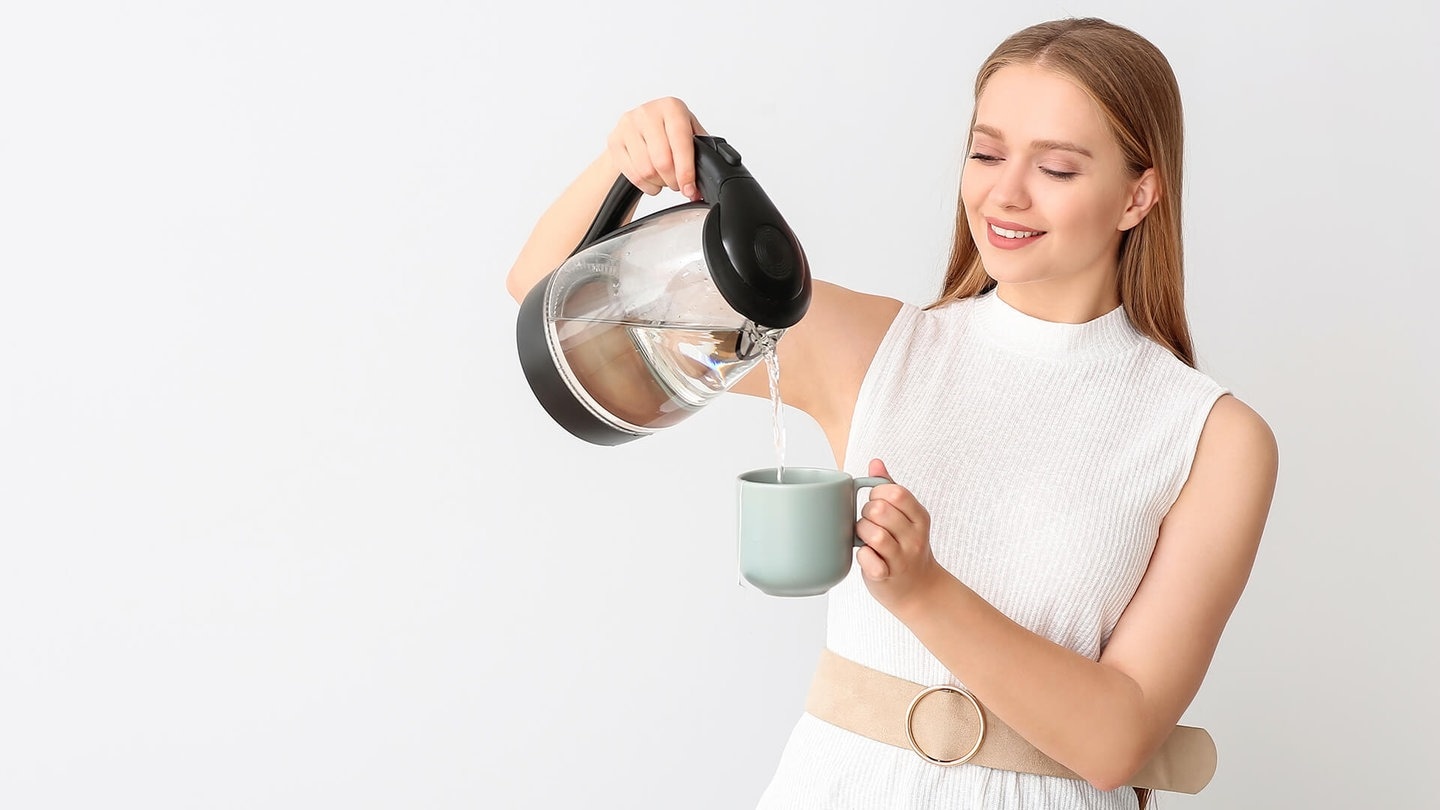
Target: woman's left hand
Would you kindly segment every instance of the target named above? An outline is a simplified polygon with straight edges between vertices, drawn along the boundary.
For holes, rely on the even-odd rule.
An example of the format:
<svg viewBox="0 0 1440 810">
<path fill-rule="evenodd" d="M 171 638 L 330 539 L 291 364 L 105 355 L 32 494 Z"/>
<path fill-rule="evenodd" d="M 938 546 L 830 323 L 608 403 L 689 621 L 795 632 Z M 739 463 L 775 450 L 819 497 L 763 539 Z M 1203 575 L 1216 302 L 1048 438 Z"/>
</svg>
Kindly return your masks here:
<svg viewBox="0 0 1440 810">
<path fill-rule="evenodd" d="M 934 559 L 929 542 L 930 520 L 928 512 L 910 491 L 897 483 L 874 486 L 857 522 L 856 535 L 867 544 L 858 549 L 856 559 L 867 587 L 875 599 L 894 614 L 911 599 L 924 598 L 925 592 L 948 573 Z M 869 465 L 869 475 L 893 479 L 880 459 L 872 459 Z"/>
</svg>

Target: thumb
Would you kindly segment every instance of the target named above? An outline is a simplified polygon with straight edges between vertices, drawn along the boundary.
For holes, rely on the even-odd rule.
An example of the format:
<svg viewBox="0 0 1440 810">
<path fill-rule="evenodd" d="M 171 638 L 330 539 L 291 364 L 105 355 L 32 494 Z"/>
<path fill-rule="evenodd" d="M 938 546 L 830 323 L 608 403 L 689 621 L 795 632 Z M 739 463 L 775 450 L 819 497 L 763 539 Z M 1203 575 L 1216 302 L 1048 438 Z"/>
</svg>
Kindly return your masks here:
<svg viewBox="0 0 1440 810">
<path fill-rule="evenodd" d="M 869 475 L 873 477 L 885 477 L 894 480 L 883 462 L 876 457 L 869 462 Z"/>
</svg>

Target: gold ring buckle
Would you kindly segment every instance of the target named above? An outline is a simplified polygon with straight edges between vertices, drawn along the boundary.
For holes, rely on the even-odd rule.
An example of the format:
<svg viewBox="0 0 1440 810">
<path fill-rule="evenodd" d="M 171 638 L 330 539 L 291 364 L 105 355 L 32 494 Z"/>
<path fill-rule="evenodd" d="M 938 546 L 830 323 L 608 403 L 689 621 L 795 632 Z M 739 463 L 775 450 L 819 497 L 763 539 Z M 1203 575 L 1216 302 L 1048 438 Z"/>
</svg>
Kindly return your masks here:
<svg viewBox="0 0 1440 810">
<path fill-rule="evenodd" d="M 905 723 L 907 738 L 912 749 L 923 759 L 935 765 L 948 766 L 961 764 L 971 759 L 979 750 L 984 740 L 986 732 L 986 722 L 984 713 L 978 701 L 972 693 L 962 687 L 951 685 L 938 685 L 929 687 L 920 692 L 911 702 L 907 710 Z M 933 757 L 921 749 L 915 737 L 913 722 L 917 706 L 927 695 L 942 691 L 952 692 L 967 699 L 975 709 L 979 722 L 979 730 L 976 741 L 968 753 L 956 759 L 944 760 Z"/>
</svg>

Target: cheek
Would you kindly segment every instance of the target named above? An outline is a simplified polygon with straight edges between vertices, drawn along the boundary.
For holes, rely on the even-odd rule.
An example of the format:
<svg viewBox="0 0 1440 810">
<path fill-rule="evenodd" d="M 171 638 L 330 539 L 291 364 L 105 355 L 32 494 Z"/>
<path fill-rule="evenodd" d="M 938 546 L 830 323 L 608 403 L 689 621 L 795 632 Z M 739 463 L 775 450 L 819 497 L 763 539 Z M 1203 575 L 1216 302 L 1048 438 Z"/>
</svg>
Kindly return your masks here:
<svg viewBox="0 0 1440 810">
<path fill-rule="evenodd" d="M 977 217 L 985 196 L 986 191 L 982 186 L 981 181 L 975 178 L 973 172 L 967 172 L 962 176 L 960 188 L 960 195 L 968 216 L 972 220 Z"/>
<path fill-rule="evenodd" d="M 1084 229 L 1096 243 L 1103 243 L 1116 237 L 1116 220 L 1107 200 L 1092 199 L 1076 213 L 1077 224 Z"/>
<path fill-rule="evenodd" d="M 1107 237 L 1106 226 L 1109 213 L 1105 204 L 1093 194 L 1088 194 L 1081 190 L 1070 188 L 1051 188 L 1041 203 L 1047 208 L 1048 218 L 1055 230 L 1063 230 L 1069 234 L 1069 238 L 1079 241 L 1102 241 Z"/>
</svg>

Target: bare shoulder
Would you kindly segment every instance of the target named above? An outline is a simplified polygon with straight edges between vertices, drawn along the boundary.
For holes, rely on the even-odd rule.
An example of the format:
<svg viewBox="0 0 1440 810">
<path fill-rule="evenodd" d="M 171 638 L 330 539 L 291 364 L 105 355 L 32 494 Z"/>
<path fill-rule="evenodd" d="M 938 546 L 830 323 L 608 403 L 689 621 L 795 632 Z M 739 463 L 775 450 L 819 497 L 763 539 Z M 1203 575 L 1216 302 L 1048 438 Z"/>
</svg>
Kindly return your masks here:
<svg viewBox="0 0 1440 810">
<path fill-rule="evenodd" d="M 1203 427 L 1188 480 L 1166 518 L 1161 536 L 1184 534 L 1180 527 L 1205 524 L 1212 531 L 1223 526 L 1230 528 L 1218 535 L 1236 541 L 1240 553 L 1252 552 L 1258 543 L 1272 500 L 1278 473 L 1278 444 L 1272 428 L 1252 407 L 1233 395 L 1226 394 L 1216 401 Z"/>
<path fill-rule="evenodd" d="M 1233 395 L 1226 394 L 1216 401 L 1205 423 L 1196 452 L 1196 464 L 1226 468 L 1241 466 L 1250 468 L 1259 474 L 1268 471 L 1272 479 L 1278 464 L 1278 444 L 1272 428 L 1252 407 Z"/>
</svg>

